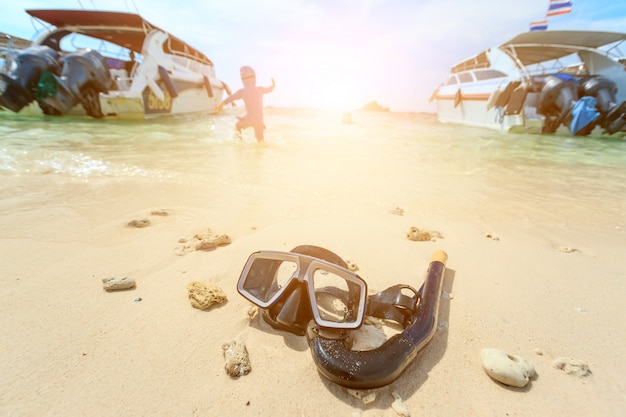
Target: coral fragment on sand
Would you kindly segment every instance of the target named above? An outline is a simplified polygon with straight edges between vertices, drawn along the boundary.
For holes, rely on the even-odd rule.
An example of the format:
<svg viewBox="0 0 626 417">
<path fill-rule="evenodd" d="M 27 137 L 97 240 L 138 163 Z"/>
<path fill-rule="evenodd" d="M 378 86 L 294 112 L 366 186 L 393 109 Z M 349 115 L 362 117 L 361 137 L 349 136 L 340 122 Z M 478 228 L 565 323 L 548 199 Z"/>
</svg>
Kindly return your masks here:
<svg viewBox="0 0 626 417">
<path fill-rule="evenodd" d="M 406 235 L 407 239 L 414 241 L 429 241 L 434 240 L 437 238 L 443 238 L 443 236 L 440 232 L 434 231 L 425 231 L 421 230 L 416 227 L 410 227 Z"/>
<path fill-rule="evenodd" d="M 552 366 L 557 369 L 560 369 L 567 373 L 567 374 L 572 375 L 579 377 L 584 377 L 590 375 L 591 371 L 588 365 L 584 361 L 572 358 L 566 357 L 561 357 L 556 359 L 552 362 Z"/>
<path fill-rule="evenodd" d="M 224 352 L 225 361 L 225 369 L 227 374 L 232 377 L 239 377 L 248 374 L 251 370 L 251 365 L 245 343 L 241 342 L 238 343 L 234 340 L 223 344 L 222 348 Z"/>
<path fill-rule="evenodd" d="M 124 290 L 128 289 L 135 288 L 136 284 L 134 279 L 130 277 L 110 277 L 102 279 L 103 284 L 103 288 L 107 291 Z"/>
<path fill-rule="evenodd" d="M 174 253 L 177 255 L 181 256 L 194 251 L 210 251 L 214 250 L 218 247 L 230 244 L 232 240 L 228 234 L 221 234 L 213 235 L 210 229 L 206 228 L 191 237 L 182 237 L 178 239 L 179 246 L 175 248 Z"/>
<path fill-rule="evenodd" d="M 196 308 L 203 310 L 206 310 L 210 308 L 215 304 L 220 304 L 225 302 L 227 298 L 221 288 L 211 283 L 203 283 L 198 281 L 194 281 L 187 284 L 188 295 L 191 305 Z"/>
<path fill-rule="evenodd" d="M 348 260 L 345 260 L 347 267 L 350 271 L 358 271 L 359 269 L 358 265 L 355 260 L 350 259 L 346 259 Z"/>
<path fill-rule="evenodd" d="M 127 226 L 130 227 L 141 228 L 146 227 L 151 225 L 151 223 L 149 219 L 134 219 L 127 223 Z"/>
</svg>

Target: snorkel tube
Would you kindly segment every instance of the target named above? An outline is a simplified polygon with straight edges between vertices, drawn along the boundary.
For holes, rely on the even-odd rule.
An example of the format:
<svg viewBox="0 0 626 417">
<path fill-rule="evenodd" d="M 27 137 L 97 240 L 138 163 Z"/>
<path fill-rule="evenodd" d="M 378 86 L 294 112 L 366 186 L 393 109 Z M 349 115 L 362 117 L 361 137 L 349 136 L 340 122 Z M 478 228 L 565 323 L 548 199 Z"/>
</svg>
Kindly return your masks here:
<svg viewBox="0 0 626 417">
<path fill-rule="evenodd" d="M 376 349 L 365 351 L 352 351 L 346 344 L 346 340 L 329 339 L 321 336 L 319 329 L 312 320 L 307 327 L 307 338 L 313 359 L 320 373 L 332 381 L 347 388 L 358 389 L 366 389 L 382 387 L 396 380 L 415 358 L 417 354 L 432 338 L 436 331 L 447 253 L 437 250 L 432 256 L 426 279 L 419 291 L 421 295 L 419 306 L 410 323 L 401 333 L 392 337 Z"/>
</svg>

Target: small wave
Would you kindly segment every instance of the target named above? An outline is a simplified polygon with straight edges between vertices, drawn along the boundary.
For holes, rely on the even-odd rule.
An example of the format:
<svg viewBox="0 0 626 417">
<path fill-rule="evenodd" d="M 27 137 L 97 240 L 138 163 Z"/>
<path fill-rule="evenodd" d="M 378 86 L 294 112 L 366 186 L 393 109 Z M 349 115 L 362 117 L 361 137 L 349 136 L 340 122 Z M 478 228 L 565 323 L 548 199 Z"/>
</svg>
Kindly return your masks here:
<svg viewBox="0 0 626 417">
<path fill-rule="evenodd" d="M 40 174 L 57 174 L 75 177 L 135 177 L 166 178 L 170 176 L 159 170 L 141 168 L 131 164 L 117 163 L 92 157 L 79 152 L 63 151 L 9 151 L 3 148 L 0 152 L 0 172 L 15 174 L 31 173 Z"/>
</svg>

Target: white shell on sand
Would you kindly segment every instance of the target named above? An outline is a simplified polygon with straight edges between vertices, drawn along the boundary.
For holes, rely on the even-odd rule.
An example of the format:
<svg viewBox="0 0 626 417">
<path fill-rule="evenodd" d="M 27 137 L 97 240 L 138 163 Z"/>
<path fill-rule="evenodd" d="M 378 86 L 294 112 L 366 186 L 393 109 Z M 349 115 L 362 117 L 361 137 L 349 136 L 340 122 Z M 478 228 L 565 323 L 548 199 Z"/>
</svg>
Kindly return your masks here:
<svg viewBox="0 0 626 417">
<path fill-rule="evenodd" d="M 352 332 L 352 343 L 351 350 L 360 351 L 374 350 L 386 342 L 387 338 L 382 328 L 378 328 L 373 325 L 364 324 L 358 329 Z"/>
<path fill-rule="evenodd" d="M 128 277 L 110 277 L 102 279 L 103 284 L 103 288 L 108 291 L 123 290 L 133 288 L 136 286 L 134 278 Z"/>
<path fill-rule="evenodd" d="M 410 413 L 407 406 L 402 399 L 398 393 L 394 391 L 390 394 L 394 397 L 394 400 L 391 405 L 392 408 L 398 416 L 405 417 L 410 417 Z"/>
<path fill-rule="evenodd" d="M 495 380 L 507 385 L 517 387 L 524 387 L 535 374 L 535 369 L 531 362 L 519 356 L 509 354 L 502 350 L 491 348 L 486 348 L 481 351 L 481 359 L 483 368 L 488 375 Z"/>
</svg>

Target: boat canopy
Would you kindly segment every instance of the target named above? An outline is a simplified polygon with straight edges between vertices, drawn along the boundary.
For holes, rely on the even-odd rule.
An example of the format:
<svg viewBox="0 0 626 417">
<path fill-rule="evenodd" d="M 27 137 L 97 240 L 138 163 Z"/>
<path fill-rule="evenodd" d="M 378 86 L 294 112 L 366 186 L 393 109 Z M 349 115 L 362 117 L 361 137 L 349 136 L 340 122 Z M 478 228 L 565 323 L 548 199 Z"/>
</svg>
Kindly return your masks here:
<svg viewBox="0 0 626 417">
<path fill-rule="evenodd" d="M 532 32 L 525 32 L 502 44 L 499 48 L 510 52 L 523 66 L 527 66 L 557 59 L 567 56 L 582 50 L 596 50 L 601 47 L 626 40 L 626 34 L 610 32 L 568 31 L 536 31 Z M 485 51 L 458 64 L 452 68 L 451 73 L 489 66 L 489 63 Z"/>
<path fill-rule="evenodd" d="M 29 9 L 25 11 L 33 17 L 57 27 L 57 31 L 53 32 L 43 43 L 57 50 L 61 39 L 72 33 L 78 33 L 122 46 L 140 54 L 146 36 L 153 28 L 168 34 L 170 39 L 168 46 L 172 54 L 183 54 L 194 58 L 199 61 L 209 65 L 213 65 L 210 59 L 200 52 L 175 36 L 143 19 L 140 15 L 131 13 L 85 10 L 76 10 L 54 9 L 50 10 L 38 9 Z"/>
<path fill-rule="evenodd" d="M 546 61 L 558 59 L 584 49 L 596 49 L 606 45 L 626 40 L 626 34 L 609 32 L 567 31 L 535 31 L 523 33 L 503 44 L 500 48 L 507 48 L 514 49 L 516 56 L 522 64 L 526 66 Z"/>
</svg>

